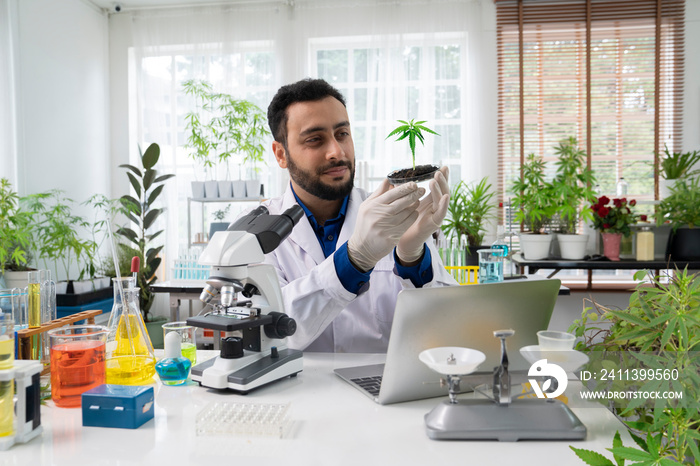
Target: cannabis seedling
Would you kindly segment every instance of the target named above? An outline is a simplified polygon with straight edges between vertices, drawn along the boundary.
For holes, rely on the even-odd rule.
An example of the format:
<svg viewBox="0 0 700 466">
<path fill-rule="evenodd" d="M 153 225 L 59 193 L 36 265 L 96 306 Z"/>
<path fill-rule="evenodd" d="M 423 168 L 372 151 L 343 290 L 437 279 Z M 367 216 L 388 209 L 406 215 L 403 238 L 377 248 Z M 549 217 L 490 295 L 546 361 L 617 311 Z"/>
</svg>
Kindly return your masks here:
<svg viewBox="0 0 700 466">
<path fill-rule="evenodd" d="M 435 135 L 439 135 L 438 133 L 423 125 L 427 121 L 414 121 L 413 119 L 408 122 L 403 120 L 396 120 L 403 125 L 400 125 L 389 133 L 386 139 L 398 134 L 396 141 L 400 141 L 404 139 L 408 138 L 409 145 L 412 155 L 413 167 L 414 171 L 416 166 L 415 161 L 416 140 L 420 141 L 421 144 L 424 145 L 424 137 L 421 131 L 424 131 Z"/>
</svg>

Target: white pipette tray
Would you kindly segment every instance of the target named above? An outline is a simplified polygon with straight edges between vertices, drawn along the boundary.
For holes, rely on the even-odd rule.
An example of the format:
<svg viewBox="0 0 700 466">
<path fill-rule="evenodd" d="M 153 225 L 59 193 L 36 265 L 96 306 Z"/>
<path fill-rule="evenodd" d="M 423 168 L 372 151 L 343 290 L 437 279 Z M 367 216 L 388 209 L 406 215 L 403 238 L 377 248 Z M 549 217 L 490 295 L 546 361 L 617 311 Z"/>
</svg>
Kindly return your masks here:
<svg viewBox="0 0 700 466">
<path fill-rule="evenodd" d="M 289 417 L 289 404 L 278 404 L 219 402 L 214 402 L 209 404 L 198 413 L 196 417 L 195 427 L 197 436 L 222 435 L 283 438 L 289 434 L 292 423 Z"/>
</svg>

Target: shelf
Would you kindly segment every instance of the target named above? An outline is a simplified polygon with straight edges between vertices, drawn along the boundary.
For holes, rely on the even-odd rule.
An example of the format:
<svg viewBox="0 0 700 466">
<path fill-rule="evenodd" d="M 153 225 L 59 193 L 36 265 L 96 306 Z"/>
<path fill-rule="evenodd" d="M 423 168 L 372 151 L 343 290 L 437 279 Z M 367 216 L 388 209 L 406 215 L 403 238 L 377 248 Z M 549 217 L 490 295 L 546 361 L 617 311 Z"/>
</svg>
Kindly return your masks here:
<svg viewBox="0 0 700 466">
<path fill-rule="evenodd" d="M 208 203 L 233 203 L 238 202 L 259 203 L 266 200 L 258 195 L 257 197 L 233 198 L 197 198 L 187 197 L 187 241 L 188 249 L 194 244 L 208 244 L 206 243 L 195 243 L 192 241 L 191 220 L 191 206 L 192 202 L 195 202 L 203 204 Z M 206 224 L 204 216 L 204 208 L 202 205 L 202 219 L 201 217 L 202 225 L 202 232 L 206 234 Z"/>
<path fill-rule="evenodd" d="M 263 199 L 258 196 L 258 197 L 233 198 L 188 198 L 188 201 L 199 202 L 203 203 L 220 202 L 261 202 Z"/>
</svg>

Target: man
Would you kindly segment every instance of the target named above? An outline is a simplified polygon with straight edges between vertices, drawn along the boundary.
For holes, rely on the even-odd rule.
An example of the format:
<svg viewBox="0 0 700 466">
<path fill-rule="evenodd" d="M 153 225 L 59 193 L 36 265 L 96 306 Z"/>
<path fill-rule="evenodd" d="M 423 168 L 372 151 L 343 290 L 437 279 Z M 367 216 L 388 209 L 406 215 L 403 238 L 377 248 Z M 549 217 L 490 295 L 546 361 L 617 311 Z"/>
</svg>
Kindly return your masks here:
<svg viewBox="0 0 700 466">
<path fill-rule="evenodd" d="M 392 188 L 386 179 L 372 195 L 353 187 L 355 167 L 354 149 L 349 120 L 343 96 L 325 81 L 308 79 L 280 88 L 268 108 L 268 119 L 274 139 L 273 150 L 279 167 L 289 170 L 291 181 L 284 195 L 264 203 L 272 213 L 279 213 L 298 203 L 306 214 L 285 241 L 265 259 L 276 268 L 280 281 L 286 312 L 297 321 L 297 333 L 288 339 L 289 346 L 308 351 L 345 352 L 386 352 L 397 295 L 402 288 L 451 285 L 457 283 L 443 268 L 431 237 L 445 217 L 449 196 L 446 167 L 442 168 L 430 183 L 431 194 L 421 201 L 425 190 L 412 182 Z"/>
</svg>

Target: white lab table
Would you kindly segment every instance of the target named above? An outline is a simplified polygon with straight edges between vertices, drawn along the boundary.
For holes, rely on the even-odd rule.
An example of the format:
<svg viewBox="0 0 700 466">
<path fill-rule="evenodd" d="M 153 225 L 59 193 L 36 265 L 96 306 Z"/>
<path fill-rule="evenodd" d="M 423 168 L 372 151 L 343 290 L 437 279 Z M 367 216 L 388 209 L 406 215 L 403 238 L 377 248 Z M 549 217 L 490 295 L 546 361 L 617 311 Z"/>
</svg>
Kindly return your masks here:
<svg viewBox="0 0 700 466">
<path fill-rule="evenodd" d="M 231 392 L 208 389 L 191 382 L 184 386 L 168 387 L 155 382 L 155 418 L 136 430 L 89 427 L 82 427 L 80 409 L 56 408 L 50 400 L 41 410 L 44 433 L 26 444 L 19 444 L 0 454 L 0 465 L 169 465 L 194 465 L 243 464 L 229 461 L 244 460 L 246 465 L 325 465 L 433 465 L 446 464 L 487 465 L 583 464 L 574 454 L 569 445 L 608 453 L 615 430 L 620 430 L 627 445 L 631 443 L 621 423 L 604 408 L 591 402 L 590 407 L 572 409 L 589 429 L 586 441 L 523 441 L 519 442 L 475 441 L 430 441 L 425 432 L 423 416 L 442 400 L 438 398 L 385 406 L 378 405 L 333 374 L 333 368 L 383 362 L 386 355 L 305 353 L 304 370 L 297 377 L 284 379 L 243 396 Z M 290 413 L 294 426 L 289 437 L 281 439 L 250 437 L 196 437 L 194 416 L 212 401 L 259 403 L 290 403 Z M 200 351 L 200 360 L 217 353 L 213 351 Z"/>
</svg>

